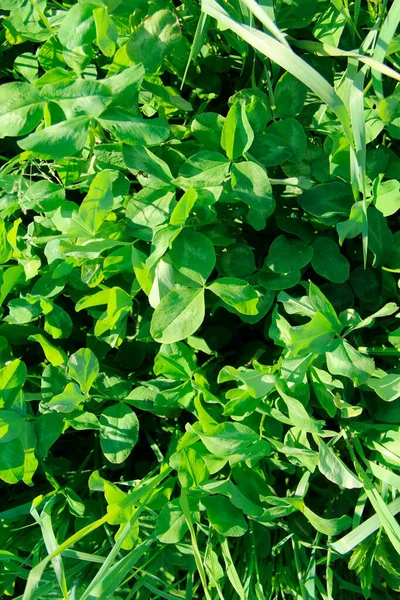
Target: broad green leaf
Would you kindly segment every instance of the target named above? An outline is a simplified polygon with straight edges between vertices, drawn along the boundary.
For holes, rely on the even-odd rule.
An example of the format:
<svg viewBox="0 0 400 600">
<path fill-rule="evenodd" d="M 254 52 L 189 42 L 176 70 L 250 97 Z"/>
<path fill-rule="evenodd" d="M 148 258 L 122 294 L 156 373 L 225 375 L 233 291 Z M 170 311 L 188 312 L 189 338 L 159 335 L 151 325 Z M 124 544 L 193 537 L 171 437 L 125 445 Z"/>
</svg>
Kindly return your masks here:
<svg viewBox="0 0 400 600">
<path fill-rule="evenodd" d="M 188 530 L 188 527 L 183 513 L 178 500 L 174 500 L 164 507 L 157 518 L 155 532 L 156 536 L 162 543 L 169 544 L 178 544 Z"/>
<path fill-rule="evenodd" d="M 170 183 L 173 177 L 169 167 L 164 161 L 159 158 L 144 146 L 140 144 L 130 145 L 123 144 L 123 159 L 128 169 L 137 174 L 140 170 L 160 180 L 165 183 Z"/>
<path fill-rule="evenodd" d="M 274 93 L 275 111 L 275 116 L 280 118 L 295 117 L 300 112 L 304 105 L 307 89 L 305 85 L 295 77 L 291 73 L 287 72 L 280 78 L 275 87 Z"/>
<path fill-rule="evenodd" d="M 218 279 L 211 283 L 207 288 L 227 304 L 232 307 L 240 313 L 248 315 L 256 315 L 258 311 L 257 307 L 259 302 L 259 298 L 254 288 L 245 281 L 240 279 L 227 277 Z"/>
<path fill-rule="evenodd" d="M 213 112 L 206 112 L 198 115 L 194 118 L 191 124 L 191 130 L 194 136 L 203 144 L 211 149 L 219 149 L 222 131 L 225 120 L 223 116 Z"/>
<path fill-rule="evenodd" d="M 22 480 L 24 473 L 24 467 L 25 455 L 23 445 L 19 438 L 17 438 L 1 446 L 0 459 L 0 479 L 9 484 L 14 484 Z"/>
<path fill-rule="evenodd" d="M 179 176 L 174 182 L 184 189 L 188 189 L 192 187 L 196 189 L 207 187 L 217 186 L 223 183 L 229 172 L 230 164 L 228 160 L 221 154 L 217 152 L 207 151 L 200 151 L 192 156 L 184 162 L 179 172 Z"/>
<path fill-rule="evenodd" d="M 372 378 L 367 381 L 367 385 L 374 390 L 378 396 L 387 402 L 391 402 L 395 400 L 400 397 L 400 375 L 394 373 L 392 374 L 387 374 L 379 379 Z"/>
<path fill-rule="evenodd" d="M 269 98 L 265 93 L 256 88 L 250 88 L 248 89 L 242 89 L 229 98 L 228 105 L 231 106 L 238 102 L 243 102 L 245 106 L 246 114 L 251 128 L 255 134 L 261 133 L 265 128 L 267 124 L 271 119 L 271 112 Z"/>
<path fill-rule="evenodd" d="M 266 266 L 274 272 L 281 273 L 290 273 L 298 271 L 309 263 L 313 256 L 313 249 L 300 240 L 287 238 L 282 235 L 275 238 L 270 247 L 268 255 L 266 259 Z"/>
<path fill-rule="evenodd" d="M 170 128 L 167 121 L 161 118 L 145 119 L 133 116 L 129 111 L 122 108 L 118 108 L 110 107 L 102 113 L 98 120 L 102 127 L 107 131 L 113 133 L 118 140 L 130 144 L 142 144 L 146 146 L 153 146 L 161 143 L 168 139 L 170 132 Z"/>
<path fill-rule="evenodd" d="M 334 483 L 347 489 L 362 488 L 363 484 L 352 472 L 327 444 L 321 439 L 319 441 L 319 460 L 318 467 L 321 473 L 328 479 Z"/>
<path fill-rule="evenodd" d="M 246 217 L 247 222 L 256 230 L 260 230 L 264 228 L 266 224 L 266 219 L 273 213 L 275 206 L 275 201 L 273 197 L 271 185 L 266 171 L 259 165 L 250 161 L 232 164 L 232 191 L 234 196 L 239 200 L 243 202 L 249 207 L 249 211 Z"/>
<path fill-rule="evenodd" d="M 38 91 L 30 84 L 19 82 L 3 84 L 0 88 L 0 137 L 25 135 L 33 130 L 38 124 L 42 118 L 43 114 L 43 102 Z"/>
<path fill-rule="evenodd" d="M 99 363 L 95 354 L 88 348 L 82 348 L 70 356 L 68 363 L 68 371 L 70 376 L 80 385 L 81 391 L 85 394 L 89 394 L 90 389 L 99 372 Z"/>
<path fill-rule="evenodd" d="M 91 184 L 88 192 L 79 208 L 79 216 L 82 222 L 89 232 L 94 235 L 110 213 L 113 205 L 112 185 L 113 181 L 109 171 L 102 171 L 96 175 Z"/>
<path fill-rule="evenodd" d="M 117 27 L 111 18 L 106 7 L 98 7 L 93 10 L 93 14 L 96 31 L 96 43 L 103 54 L 108 57 L 112 57 L 115 52 L 115 47 L 118 37 L 118 31 Z"/>
<path fill-rule="evenodd" d="M 345 530 L 351 528 L 351 519 L 349 516 L 345 515 L 339 518 L 326 519 L 321 517 L 309 509 L 308 507 L 304 506 L 303 512 L 306 517 L 311 524 L 315 529 L 321 533 L 330 537 L 338 535 Z"/>
<path fill-rule="evenodd" d="M 84 147 L 87 141 L 89 126 L 89 118 L 85 116 L 81 116 L 45 128 L 33 133 L 23 140 L 18 142 L 19 146 L 25 150 L 47 155 L 52 158 L 61 158 L 74 155 Z"/>
<path fill-rule="evenodd" d="M 218 383 L 221 383 L 229 381 L 238 381 L 245 387 L 247 392 L 254 398 L 261 398 L 268 395 L 275 388 L 275 378 L 273 375 L 267 374 L 251 369 L 242 368 L 238 369 L 229 366 L 225 366 L 219 373 L 218 378 Z"/>
<path fill-rule="evenodd" d="M 17 398 L 26 380 L 27 374 L 26 364 L 18 359 L 16 359 L 0 369 L 0 408 L 10 408 L 12 404 Z"/>
<path fill-rule="evenodd" d="M 211 524 L 216 531 L 221 534 L 228 537 L 239 537 L 245 534 L 247 530 L 247 525 L 242 513 L 242 511 L 235 507 L 228 498 L 218 495 L 212 495 L 202 499 L 202 503 L 206 509 L 208 518 Z"/>
<path fill-rule="evenodd" d="M 254 141 L 249 151 L 250 156 L 254 158 L 266 167 L 273 167 L 283 164 L 293 156 L 293 151 L 289 143 L 284 139 L 271 133 L 263 132 L 255 136 Z"/>
<path fill-rule="evenodd" d="M 297 200 L 301 208 L 312 215 L 321 219 L 330 224 L 338 222 L 340 216 L 348 217 L 354 201 L 350 186 L 340 182 L 330 182 L 317 185 L 300 195 Z"/>
<path fill-rule="evenodd" d="M 357 387 L 366 382 L 374 370 L 375 366 L 373 359 L 361 354 L 356 350 L 345 340 L 340 340 L 336 348 L 332 351 L 327 351 L 326 356 L 327 364 L 329 372 L 336 375 L 341 375 L 350 378 Z"/>
<path fill-rule="evenodd" d="M 0 444 L 4 444 L 15 439 L 20 437 L 23 431 L 25 425 L 25 421 L 24 417 L 16 411 L 8 410 L 0 410 Z M 5 447 L 1 447 L 2 450 Z"/>
<path fill-rule="evenodd" d="M 276 121 L 267 128 L 267 133 L 281 138 L 287 142 L 293 153 L 289 161 L 298 163 L 303 160 L 307 147 L 307 138 L 303 126 L 295 119 L 288 118 L 278 121 Z"/>
<path fill-rule="evenodd" d="M 194 432 L 198 435 L 209 452 L 218 456 L 230 456 L 236 454 L 240 454 L 248 451 L 249 447 L 259 439 L 257 433 L 247 426 L 237 423 L 227 422 L 212 426 L 208 426 L 205 430 L 199 423 L 195 423 L 192 427 Z"/>
<path fill-rule="evenodd" d="M 128 41 L 126 50 L 130 60 L 136 64 L 142 63 L 147 73 L 154 73 L 158 70 L 166 56 L 171 53 L 180 41 L 181 37 L 181 33 L 176 16 L 171 11 L 165 10 L 159 10 L 143 21 L 134 31 Z"/>
<path fill-rule="evenodd" d="M 58 366 L 65 363 L 67 359 L 64 351 L 55 346 L 50 342 L 48 341 L 46 337 L 41 334 L 30 335 L 28 339 L 38 342 L 41 346 L 45 355 L 46 359 L 54 366 Z"/>
<path fill-rule="evenodd" d="M 96 3 L 84 2 L 72 6 L 62 20 L 58 33 L 58 37 L 62 45 L 69 49 L 72 49 L 89 44 L 95 39 L 96 33 L 93 13 L 93 9 L 97 8 Z"/>
<path fill-rule="evenodd" d="M 208 479 L 208 471 L 204 461 L 194 448 L 187 448 L 179 451 L 178 479 L 182 487 L 186 488 L 197 487 L 203 484 Z"/>
<path fill-rule="evenodd" d="M 197 193 L 195 189 L 191 188 L 186 191 L 177 203 L 174 208 L 171 214 L 170 219 L 170 225 L 184 225 L 192 209 L 196 202 L 197 198 Z"/>
<path fill-rule="evenodd" d="M 138 435 L 139 423 L 136 415 L 127 405 L 122 402 L 118 402 L 106 408 L 102 413 L 99 420 L 100 424 L 100 444 L 105 457 L 112 463 L 119 464 L 127 458 L 138 441 Z"/>
<path fill-rule="evenodd" d="M 387 180 L 389 181 L 382 182 L 377 185 L 376 192 L 375 206 L 385 217 L 389 216 L 397 212 L 400 208 L 400 185 L 398 181 L 394 180 Z"/>
<path fill-rule="evenodd" d="M 76 80 L 44 85 L 41 90 L 40 94 L 42 99 L 47 101 L 56 102 L 62 109 L 65 115 L 68 120 L 81 116 L 94 117 L 100 115 L 111 101 L 112 97 L 111 90 L 102 83 L 95 81 L 80 79 Z"/>
<path fill-rule="evenodd" d="M 254 134 L 247 117 L 244 101 L 238 101 L 233 104 L 229 111 L 224 123 L 221 136 L 221 146 L 225 151 L 229 159 L 234 160 L 238 158 L 248 150 L 252 144 L 254 139 Z"/>
<path fill-rule="evenodd" d="M 190 336 L 199 328 L 203 321 L 205 312 L 204 299 L 204 290 L 200 288 L 193 289 L 181 287 L 170 291 L 161 301 L 158 305 L 153 315 L 151 322 L 150 331 L 153 338 L 160 343 L 173 343 L 184 339 Z"/>
<path fill-rule="evenodd" d="M 339 248 L 335 242 L 329 238 L 324 236 L 321 236 L 313 243 L 312 248 L 314 252 L 311 261 L 312 267 L 318 274 L 334 283 L 344 283 L 349 278 L 350 270 L 350 265 L 348 261 L 340 252 Z"/>
<path fill-rule="evenodd" d="M 86 400 L 85 396 L 81 394 L 78 386 L 74 383 L 68 383 L 62 393 L 52 397 L 46 405 L 47 409 L 60 413 L 70 413 L 74 411 Z"/>
<path fill-rule="evenodd" d="M 206 281 L 215 267 L 216 259 L 214 247 L 211 241 L 205 236 L 186 227 L 176 238 L 172 243 L 169 254 L 174 266 L 181 274 L 199 284 L 203 285 Z"/>
<path fill-rule="evenodd" d="M 305 350 L 317 354 L 324 354 L 331 344 L 335 336 L 335 332 L 330 322 L 325 316 L 317 312 L 307 324 L 293 327 L 290 330 L 290 350 L 295 355 Z"/>
</svg>

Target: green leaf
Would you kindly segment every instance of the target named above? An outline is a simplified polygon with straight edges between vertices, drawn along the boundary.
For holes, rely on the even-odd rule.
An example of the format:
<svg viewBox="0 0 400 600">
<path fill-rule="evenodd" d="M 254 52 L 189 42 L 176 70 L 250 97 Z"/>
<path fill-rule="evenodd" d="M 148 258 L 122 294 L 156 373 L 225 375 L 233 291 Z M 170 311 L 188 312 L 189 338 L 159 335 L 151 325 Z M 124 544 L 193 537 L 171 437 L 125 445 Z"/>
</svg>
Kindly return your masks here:
<svg viewBox="0 0 400 600">
<path fill-rule="evenodd" d="M 1 447 L 0 458 L 0 479 L 9 484 L 14 484 L 22 480 L 24 473 L 24 465 L 25 455 L 23 446 L 19 438 L 17 438 L 9 442 Z"/>
<path fill-rule="evenodd" d="M 71 355 L 68 361 L 68 368 L 69 376 L 79 383 L 82 393 L 88 395 L 93 383 L 99 372 L 99 363 L 95 354 L 88 348 L 82 348 Z"/>
<path fill-rule="evenodd" d="M 370 358 L 361 354 L 356 350 L 345 340 L 340 340 L 336 348 L 332 351 L 328 351 L 326 354 L 327 365 L 330 373 L 350 378 L 356 386 L 361 385 L 366 382 L 374 370 L 375 366 L 374 361 Z"/>
<path fill-rule="evenodd" d="M 15 400 L 17 399 L 26 380 L 27 374 L 26 364 L 18 359 L 16 359 L 0 369 L 0 408 L 10 408 Z"/>
<path fill-rule="evenodd" d="M 227 304 L 242 314 L 249 315 L 256 315 L 258 312 L 257 306 L 259 302 L 259 298 L 254 288 L 245 281 L 240 279 L 224 277 L 216 280 L 207 287 L 208 289 L 219 297 Z"/>
<path fill-rule="evenodd" d="M 362 488 L 363 484 L 334 452 L 330 447 L 326 445 L 321 438 L 319 441 L 319 460 L 318 467 L 321 473 L 328 479 L 334 483 L 347 489 Z"/>
<path fill-rule="evenodd" d="M 286 72 L 279 80 L 274 91 L 275 116 L 280 118 L 295 117 L 300 112 L 304 105 L 307 91 L 307 89 L 305 85 L 290 73 Z"/>
<path fill-rule="evenodd" d="M 126 50 L 130 60 L 136 64 L 142 63 L 147 73 L 155 73 L 161 65 L 165 57 L 171 53 L 180 41 L 181 37 L 180 29 L 176 17 L 171 11 L 165 10 L 159 10 L 143 21 L 134 31 L 128 41 Z"/>
<path fill-rule="evenodd" d="M 335 242 L 329 238 L 324 236 L 321 236 L 313 243 L 312 248 L 314 252 L 311 261 L 312 267 L 318 274 L 334 283 L 343 283 L 348 280 L 350 272 L 350 265 L 348 261 L 340 252 L 339 248 Z"/>
<path fill-rule="evenodd" d="M 192 427 L 194 432 L 198 435 L 208 451 L 217 456 L 231 456 L 235 454 L 242 454 L 249 450 L 249 447 L 259 439 L 257 433 L 247 426 L 236 423 L 228 422 L 212 426 L 208 426 L 205 430 L 199 423 L 195 423 Z"/>
<path fill-rule="evenodd" d="M 41 97 L 48 101 L 56 102 L 62 109 L 68 120 L 74 118 L 83 116 L 94 117 L 100 115 L 111 101 L 112 97 L 111 90 L 102 83 L 95 81 L 80 79 L 76 80 L 44 85 L 41 90 Z"/>
<path fill-rule="evenodd" d="M 93 10 L 93 14 L 96 30 L 96 43 L 103 54 L 108 57 L 112 57 L 115 52 L 115 47 L 118 37 L 118 29 L 110 17 L 108 12 L 107 7 L 98 7 Z"/>
<path fill-rule="evenodd" d="M 218 495 L 213 495 L 202 499 L 202 503 L 206 508 L 208 519 L 215 530 L 220 534 L 229 537 L 239 537 L 245 534 L 247 530 L 247 524 L 243 516 L 242 511 L 235 507 L 228 498 Z"/>
<path fill-rule="evenodd" d="M 314 216 L 324 220 L 328 224 L 338 222 L 340 216 L 348 217 L 354 201 L 351 189 L 348 185 L 340 182 L 329 182 L 320 184 L 305 192 L 299 196 L 297 201 L 302 209 Z"/>
<path fill-rule="evenodd" d="M 30 84 L 19 82 L 5 83 L 0 88 L 0 137 L 25 135 L 33 130 L 38 125 L 42 118 L 43 114 L 43 102 L 38 91 Z"/>
<path fill-rule="evenodd" d="M 113 205 L 112 185 L 113 181 L 109 171 L 102 171 L 96 175 L 91 184 L 88 192 L 79 208 L 79 216 L 83 224 L 93 236 L 95 234 L 103 222 L 111 212 Z"/>
<path fill-rule="evenodd" d="M 126 109 L 114 107 L 110 107 L 102 113 L 98 120 L 101 126 L 107 131 L 113 133 L 118 140 L 130 144 L 142 144 L 146 146 L 158 145 L 168 139 L 170 132 L 170 128 L 167 121 L 160 118 L 146 119 L 135 117 Z"/>
<path fill-rule="evenodd" d="M 188 530 L 188 527 L 183 513 L 178 500 L 174 500 L 164 507 L 157 518 L 155 532 L 156 536 L 162 543 L 169 544 L 178 544 Z"/>
<path fill-rule="evenodd" d="M 103 411 L 99 418 L 100 426 L 100 442 L 101 448 L 106 458 L 113 464 L 119 464 L 127 458 L 138 441 L 138 437 L 139 423 L 136 415 L 127 405 L 122 402 L 118 402 L 110 406 Z"/>
<path fill-rule="evenodd" d="M 62 45 L 69 49 L 72 49 L 89 44 L 95 39 L 96 33 L 93 13 L 93 9 L 98 7 L 95 3 L 85 2 L 72 6 L 62 20 L 58 33 L 59 39 Z"/>
<path fill-rule="evenodd" d="M 68 383 L 62 393 L 52 397 L 46 405 L 47 409 L 60 413 L 70 413 L 74 411 L 84 402 L 86 398 L 81 393 L 78 386 L 74 383 Z"/>
<path fill-rule="evenodd" d="M 37 334 L 31 335 L 28 339 L 38 342 L 42 348 L 46 358 L 53 366 L 57 366 L 63 364 L 67 361 L 67 358 L 64 351 L 58 348 L 48 341 L 46 337 L 41 334 Z"/>
<path fill-rule="evenodd" d="M 292 273 L 299 270 L 307 265 L 313 257 L 313 249 L 300 240 L 287 238 L 282 235 L 275 238 L 270 247 L 268 255 L 266 259 L 266 266 L 276 273 Z"/>
<path fill-rule="evenodd" d="M 400 185 L 398 181 L 394 180 L 388 180 L 378 184 L 376 190 L 375 207 L 386 217 L 395 214 L 400 208 Z"/>
<path fill-rule="evenodd" d="M 191 188 L 186 191 L 177 203 L 172 212 L 170 218 L 170 225 L 184 225 L 192 209 L 196 202 L 197 198 L 197 191 Z"/>
<path fill-rule="evenodd" d="M 194 289 L 182 287 L 171 291 L 160 301 L 153 315 L 151 322 L 150 331 L 153 338 L 160 343 L 173 343 L 184 339 L 190 336 L 199 328 L 203 321 L 205 313 L 204 298 L 204 290 L 201 288 Z"/>
<path fill-rule="evenodd" d="M 187 448 L 179 451 L 179 455 L 178 478 L 181 486 L 185 488 L 199 487 L 201 485 L 208 479 L 208 470 L 202 457 L 198 454 L 194 448 Z"/>
<path fill-rule="evenodd" d="M 179 171 L 179 176 L 174 182 L 184 189 L 188 189 L 192 187 L 196 189 L 207 187 L 218 186 L 224 181 L 229 172 L 230 164 L 228 160 L 221 154 L 217 152 L 206 151 L 202 151 L 195 154 L 185 161 Z"/>
<path fill-rule="evenodd" d="M 263 132 L 260 134 L 255 136 L 254 141 L 250 149 L 249 154 L 266 167 L 271 167 L 281 165 L 291 158 L 293 154 L 292 148 L 288 142 L 281 137 L 278 136 L 271 133 Z"/>
<path fill-rule="evenodd" d="M 250 161 L 232 164 L 232 190 L 234 197 L 243 202 L 250 208 L 246 217 L 247 222 L 256 230 L 260 230 L 264 228 L 266 224 L 266 219 L 273 213 L 275 206 L 275 201 L 273 197 L 271 185 L 266 171 L 259 165 Z"/>
<path fill-rule="evenodd" d="M 17 438 L 19 438 L 23 431 L 25 423 L 25 419 L 18 412 L 10 410 L 0 410 L 0 444 L 4 444 Z"/>
<path fill-rule="evenodd" d="M 221 136 L 221 146 L 225 151 L 229 159 L 234 160 L 238 158 L 248 150 L 252 144 L 254 139 L 254 134 L 247 117 L 244 101 L 238 101 L 233 104 L 229 111 L 224 123 Z"/>
<path fill-rule="evenodd" d="M 382 378 L 378 379 L 369 379 L 367 382 L 368 386 L 374 390 L 378 396 L 387 402 L 391 402 L 395 400 L 400 397 L 400 375 L 394 373 L 392 374 L 385 374 Z"/>
<path fill-rule="evenodd" d="M 47 155 L 51 158 L 61 158 L 74 155 L 84 147 L 87 141 L 90 119 L 85 116 L 81 116 L 45 128 L 33 133 L 23 140 L 18 142 L 18 145 L 25 150 Z"/>
<path fill-rule="evenodd" d="M 173 242 L 169 254 L 174 266 L 181 274 L 199 284 L 203 285 L 215 267 L 216 257 L 214 247 L 211 241 L 204 235 L 186 228 L 178 236 Z"/>
</svg>

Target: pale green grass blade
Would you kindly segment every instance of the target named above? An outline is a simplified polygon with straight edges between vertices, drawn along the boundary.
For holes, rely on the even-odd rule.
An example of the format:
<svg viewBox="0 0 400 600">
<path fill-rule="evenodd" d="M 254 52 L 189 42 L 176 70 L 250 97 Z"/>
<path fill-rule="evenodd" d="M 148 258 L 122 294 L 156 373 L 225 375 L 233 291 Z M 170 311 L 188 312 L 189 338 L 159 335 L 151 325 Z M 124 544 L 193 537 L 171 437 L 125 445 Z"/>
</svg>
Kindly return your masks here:
<svg viewBox="0 0 400 600">
<path fill-rule="evenodd" d="M 205 12 L 219 21 L 229 28 L 252 46 L 303 82 L 307 86 L 325 103 L 335 112 L 341 123 L 345 134 L 352 144 L 352 136 L 349 117 L 345 105 L 325 78 L 321 76 L 318 72 L 291 50 L 267 34 L 236 22 L 214 0 L 203 0 L 202 7 Z"/>
<path fill-rule="evenodd" d="M 58 544 L 53 529 L 51 515 L 51 509 L 54 502 L 54 497 L 45 504 L 40 516 L 36 509 L 32 509 L 31 514 L 40 526 L 44 543 L 45 543 L 46 549 L 49 555 L 51 555 L 58 550 Z M 58 583 L 64 599 L 68 600 L 68 595 L 67 586 L 64 568 L 61 555 L 52 557 L 51 562 L 55 572 Z"/>
<path fill-rule="evenodd" d="M 336 552 L 343 555 L 349 552 L 368 537 L 377 531 L 382 525 L 378 515 L 375 514 L 350 532 L 335 542 L 331 545 L 332 549 Z M 386 506 L 393 517 L 400 512 L 400 498 L 398 498 Z"/>
<path fill-rule="evenodd" d="M 364 267 L 366 266 L 368 246 L 368 230 L 367 207 L 366 172 L 366 141 L 364 111 L 364 84 L 366 67 L 363 67 L 355 76 L 352 83 L 350 94 L 350 116 L 355 146 L 356 156 L 356 165 L 352 157 L 355 155 L 351 154 L 351 167 L 353 191 L 356 183 L 354 179 L 357 179 L 359 189 L 362 195 L 363 207 L 362 233 L 363 249 Z M 349 59 L 349 65 L 352 64 L 356 68 L 357 62 L 353 59 Z"/>
<path fill-rule="evenodd" d="M 212 600 L 212 599 L 208 591 L 208 586 L 207 579 L 197 542 L 196 534 L 194 529 L 193 522 L 191 516 L 191 512 L 187 495 L 187 491 L 184 487 L 181 491 L 180 501 L 180 505 L 188 527 L 191 538 L 192 546 L 195 559 L 196 565 L 204 591 L 204 596 L 206 600 Z"/>
<path fill-rule="evenodd" d="M 376 463 L 369 461 L 369 466 L 373 475 L 381 481 L 400 490 L 400 476 L 386 468 Z"/>
<path fill-rule="evenodd" d="M 284 34 L 280 30 L 275 23 L 270 17 L 265 9 L 261 6 L 254 0 L 241 0 L 242 2 L 253 14 L 266 28 L 272 35 L 285 46 L 290 49 L 290 47 Z"/>
<path fill-rule="evenodd" d="M 27 581 L 22 600 L 30 600 L 33 596 L 34 591 L 39 583 L 45 569 L 49 562 L 64 551 L 90 533 L 103 525 L 107 522 L 107 516 L 105 516 L 100 519 L 90 524 L 83 528 L 78 532 L 71 536 L 61 544 L 58 546 L 57 550 L 37 564 L 30 572 Z"/>
<path fill-rule="evenodd" d="M 241 600 L 246 600 L 247 597 L 239 576 L 235 567 L 234 562 L 231 555 L 228 542 L 225 537 L 221 542 L 221 548 L 222 554 L 224 561 L 227 575 L 230 582 Z"/>
<path fill-rule="evenodd" d="M 184 86 L 189 68 L 192 61 L 195 61 L 204 43 L 207 34 L 208 28 L 209 19 L 206 14 L 202 12 L 199 19 L 196 29 L 187 63 L 180 88 L 182 90 L 183 86 Z"/>
<path fill-rule="evenodd" d="M 394 1 L 389 10 L 381 28 L 373 56 L 373 59 L 379 63 L 383 63 L 390 43 L 392 40 L 397 30 L 400 20 L 400 0 L 394 0 Z M 382 74 L 381 70 L 374 69 L 372 72 L 372 77 L 373 85 L 376 95 L 380 98 L 384 97 L 383 93 Z"/>
<path fill-rule="evenodd" d="M 122 531 L 117 541 L 101 567 L 79 600 L 86 600 L 98 587 L 107 576 L 121 548 L 124 541 L 129 534 L 131 529 L 138 519 L 140 515 L 146 507 L 147 502 L 155 488 L 167 477 L 171 470 L 169 468 L 164 470 L 161 474 L 153 478 L 151 482 L 145 484 L 128 496 L 127 500 L 131 503 L 138 504 L 138 507 Z"/>
<path fill-rule="evenodd" d="M 293 40 L 292 43 L 296 46 L 312 52 L 317 55 L 322 56 L 353 58 L 372 68 L 372 69 L 390 77 L 400 82 L 400 74 L 394 69 L 380 62 L 373 57 L 370 57 L 355 51 L 345 51 L 322 42 L 306 41 L 298 40 Z"/>
</svg>

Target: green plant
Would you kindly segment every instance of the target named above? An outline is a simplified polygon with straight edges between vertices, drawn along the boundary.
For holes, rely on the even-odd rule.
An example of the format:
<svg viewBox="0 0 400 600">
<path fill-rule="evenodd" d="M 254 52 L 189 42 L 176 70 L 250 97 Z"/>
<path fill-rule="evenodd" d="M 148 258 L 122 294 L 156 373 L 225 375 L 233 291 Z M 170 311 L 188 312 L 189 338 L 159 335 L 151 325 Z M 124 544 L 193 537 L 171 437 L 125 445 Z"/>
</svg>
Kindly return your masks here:
<svg viewBox="0 0 400 600">
<path fill-rule="evenodd" d="M 49 597 L 71 599 L 233 599 L 394 598 L 399 590 L 400 430 L 399 226 L 400 184 L 399 1 L 285 0 L 241 1 L 99 0 L 1 0 L 0 136 L 3 140 L 0 175 L 0 488 L 7 503 L 0 514 L 0 595 L 25 600 Z"/>
</svg>

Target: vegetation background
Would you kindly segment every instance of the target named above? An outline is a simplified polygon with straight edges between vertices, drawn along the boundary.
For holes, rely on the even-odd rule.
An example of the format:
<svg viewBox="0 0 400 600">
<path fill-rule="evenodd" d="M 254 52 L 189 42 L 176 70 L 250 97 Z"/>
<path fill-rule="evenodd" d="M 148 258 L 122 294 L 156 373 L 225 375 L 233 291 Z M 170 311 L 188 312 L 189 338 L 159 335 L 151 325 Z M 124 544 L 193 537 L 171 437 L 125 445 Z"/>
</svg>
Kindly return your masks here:
<svg viewBox="0 0 400 600">
<path fill-rule="evenodd" d="M 0 487 L 0 594 L 1 598 L 87 600 L 174 600 L 395 599 L 400 590 L 400 471 L 400 367 L 399 284 L 400 262 L 400 90 L 400 1 L 374 0 L 183 0 L 0 0 Z"/>
</svg>

